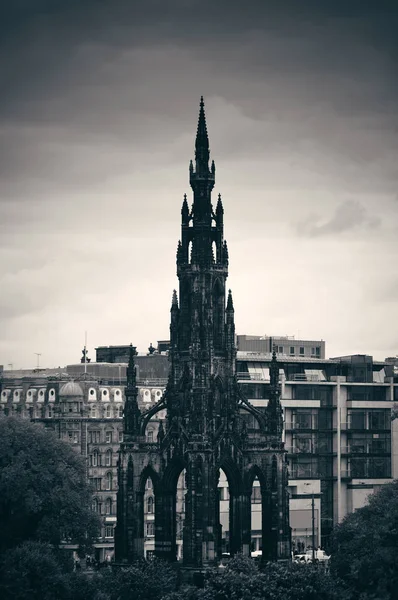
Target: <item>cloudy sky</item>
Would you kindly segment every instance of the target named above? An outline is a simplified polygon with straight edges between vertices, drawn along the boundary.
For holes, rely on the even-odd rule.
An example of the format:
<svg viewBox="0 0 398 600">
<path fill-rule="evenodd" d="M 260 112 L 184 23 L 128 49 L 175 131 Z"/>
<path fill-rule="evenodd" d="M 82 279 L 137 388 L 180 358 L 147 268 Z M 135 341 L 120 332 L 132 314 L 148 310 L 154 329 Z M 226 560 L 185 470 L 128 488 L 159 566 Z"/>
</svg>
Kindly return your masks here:
<svg viewBox="0 0 398 600">
<path fill-rule="evenodd" d="M 217 167 L 215 194 L 222 193 L 230 258 L 229 287 L 233 290 L 237 334 L 283 335 L 326 340 L 327 357 L 357 352 L 372 354 L 378 359 L 397 354 L 398 271 L 397 266 L 398 53 L 397 49 L 398 9 L 395 1 L 285 0 L 168 0 L 3 0 L 0 12 L 0 288 L 0 364 L 26 368 L 36 365 L 36 352 L 41 353 L 41 365 L 51 367 L 79 361 L 86 331 L 91 359 L 96 346 L 133 343 L 143 352 L 152 341 L 168 338 L 170 297 L 176 284 L 175 261 L 183 193 L 189 193 L 188 164 L 193 155 L 200 94 L 204 94 L 212 157 Z"/>
</svg>

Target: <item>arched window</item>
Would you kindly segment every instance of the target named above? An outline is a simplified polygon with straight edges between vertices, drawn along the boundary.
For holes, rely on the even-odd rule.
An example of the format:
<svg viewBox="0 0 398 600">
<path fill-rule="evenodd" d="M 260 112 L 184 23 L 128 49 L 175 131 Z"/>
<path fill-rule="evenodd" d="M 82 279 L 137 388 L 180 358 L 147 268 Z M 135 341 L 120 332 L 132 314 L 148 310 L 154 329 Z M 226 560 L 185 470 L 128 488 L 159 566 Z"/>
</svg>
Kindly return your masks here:
<svg viewBox="0 0 398 600">
<path fill-rule="evenodd" d="M 111 413 L 111 407 L 108 403 L 105 408 L 105 418 L 111 418 L 112 414 Z"/>
<path fill-rule="evenodd" d="M 105 509 L 105 514 L 108 515 L 112 515 L 112 500 L 113 499 L 109 498 L 106 500 Z"/>
<path fill-rule="evenodd" d="M 90 410 L 90 418 L 97 418 L 97 409 L 95 405 L 91 405 Z"/>
<path fill-rule="evenodd" d="M 111 490 L 112 488 L 112 473 L 110 472 L 109 471 L 106 475 L 106 490 Z"/>
<path fill-rule="evenodd" d="M 117 414 L 118 418 L 123 418 L 123 405 L 121 404 L 119 404 L 117 408 Z"/>
<path fill-rule="evenodd" d="M 147 513 L 149 514 L 153 514 L 154 512 L 154 500 L 153 496 L 149 496 L 147 499 Z"/>
<path fill-rule="evenodd" d="M 107 450 L 106 454 L 105 455 L 105 466 L 112 466 L 112 450 Z"/>
<path fill-rule="evenodd" d="M 100 459 L 100 455 L 98 450 L 94 450 L 92 455 L 91 456 L 91 466 L 95 467 L 100 466 L 101 462 Z"/>
<path fill-rule="evenodd" d="M 149 429 L 147 432 L 147 442 L 153 442 L 153 429 Z"/>
</svg>

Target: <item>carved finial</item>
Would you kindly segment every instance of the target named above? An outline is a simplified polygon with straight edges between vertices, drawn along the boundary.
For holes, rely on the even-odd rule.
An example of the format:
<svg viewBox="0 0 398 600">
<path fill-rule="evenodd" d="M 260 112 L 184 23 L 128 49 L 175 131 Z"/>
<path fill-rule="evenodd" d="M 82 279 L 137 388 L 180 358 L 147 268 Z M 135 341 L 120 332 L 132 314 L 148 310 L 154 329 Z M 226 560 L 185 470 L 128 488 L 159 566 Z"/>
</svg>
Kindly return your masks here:
<svg viewBox="0 0 398 600">
<path fill-rule="evenodd" d="M 189 209 L 187 201 L 187 196 L 185 193 L 184 196 L 181 212 L 182 218 L 182 223 L 184 224 L 188 224 L 189 222 Z"/>
<path fill-rule="evenodd" d="M 223 259 L 225 264 L 228 265 L 229 259 L 229 255 L 228 250 L 227 243 L 228 242 L 224 241 L 223 248 Z"/>
<path fill-rule="evenodd" d="M 208 172 L 209 154 L 209 144 L 205 114 L 204 107 L 204 103 L 203 96 L 201 96 L 200 105 L 199 117 L 198 122 L 197 132 L 195 144 L 195 149 L 196 169 L 198 173 Z"/>
<path fill-rule="evenodd" d="M 223 214 L 224 212 L 223 206 L 221 198 L 221 194 L 218 194 L 218 199 L 216 209 L 216 213 L 218 216 Z"/>
<path fill-rule="evenodd" d="M 232 293 L 230 289 L 228 292 L 228 294 L 227 305 L 226 310 L 230 312 L 233 312 L 234 310 L 232 297 Z"/>
<path fill-rule="evenodd" d="M 178 302 L 177 293 L 175 289 L 173 290 L 172 299 L 172 303 L 171 308 L 174 309 L 178 309 Z"/>
</svg>

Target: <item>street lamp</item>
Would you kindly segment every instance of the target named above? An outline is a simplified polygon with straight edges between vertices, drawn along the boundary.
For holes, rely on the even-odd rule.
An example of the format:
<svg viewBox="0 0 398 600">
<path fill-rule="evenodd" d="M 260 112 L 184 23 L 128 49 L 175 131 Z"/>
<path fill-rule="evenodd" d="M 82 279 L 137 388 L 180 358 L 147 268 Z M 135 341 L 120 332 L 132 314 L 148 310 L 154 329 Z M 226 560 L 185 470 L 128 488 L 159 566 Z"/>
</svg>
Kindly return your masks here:
<svg viewBox="0 0 398 600">
<path fill-rule="evenodd" d="M 312 493 L 307 495 L 311 495 L 311 509 L 312 531 L 312 560 L 314 564 L 315 558 L 315 494 L 313 491 Z M 305 486 L 312 485 L 309 483 L 304 483 Z M 322 494 L 322 492 L 320 492 L 317 496 Z M 319 524 L 319 520 L 318 518 L 318 522 Z"/>
</svg>

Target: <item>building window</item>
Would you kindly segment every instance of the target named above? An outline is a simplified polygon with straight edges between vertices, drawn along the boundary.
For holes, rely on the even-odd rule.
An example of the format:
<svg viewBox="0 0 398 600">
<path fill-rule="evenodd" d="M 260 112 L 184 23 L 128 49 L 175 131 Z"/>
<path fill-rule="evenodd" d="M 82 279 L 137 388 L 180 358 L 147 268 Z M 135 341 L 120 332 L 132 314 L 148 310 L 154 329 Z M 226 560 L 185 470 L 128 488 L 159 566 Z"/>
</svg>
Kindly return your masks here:
<svg viewBox="0 0 398 600">
<path fill-rule="evenodd" d="M 112 488 L 112 473 L 108 472 L 106 475 L 106 490 L 111 490 Z"/>
<path fill-rule="evenodd" d="M 53 418 L 54 416 L 54 410 L 52 405 L 49 405 L 48 408 L 48 418 Z"/>
<path fill-rule="evenodd" d="M 91 478 L 90 481 L 91 484 L 93 489 L 96 491 L 101 491 L 102 487 L 101 482 L 102 481 L 101 478 Z"/>
<path fill-rule="evenodd" d="M 100 455 L 98 450 L 94 450 L 92 455 L 90 455 L 90 466 L 95 467 L 101 466 L 101 464 Z"/>
<path fill-rule="evenodd" d="M 278 351 L 279 354 L 283 354 L 283 347 L 281 346 L 279 346 Z"/>
<path fill-rule="evenodd" d="M 95 405 L 91 405 L 90 410 L 90 418 L 97 418 L 97 409 Z"/>
<path fill-rule="evenodd" d="M 292 479 L 301 478 L 318 478 L 319 475 L 318 470 L 318 462 L 316 458 L 312 458 L 300 457 L 292 461 L 291 477 Z"/>
<path fill-rule="evenodd" d="M 391 459 L 386 457 L 385 458 L 367 457 L 357 457 L 349 459 L 349 472 L 351 477 L 356 478 L 391 478 Z"/>
<path fill-rule="evenodd" d="M 119 418 L 123 418 L 123 405 L 119 404 L 117 407 L 117 417 Z"/>
<path fill-rule="evenodd" d="M 109 498 L 106 500 L 105 509 L 105 514 L 109 516 L 110 515 L 112 515 L 112 500 L 113 499 Z"/>
<path fill-rule="evenodd" d="M 112 443 L 112 431 L 106 431 L 105 434 L 105 439 L 106 443 Z"/>
<path fill-rule="evenodd" d="M 317 429 L 318 425 L 318 410 L 316 409 L 313 411 L 304 409 L 300 410 L 293 411 L 292 415 L 293 421 L 293 429 Z"/>
<path fill-rule="evenodd" d="M 300 347 L 299 351 L 300 355 L 304 355 L 304 347 Z"/>
<path fill-rule="evenodd" d="M 147 513 L 149 514 L 153 514 L 154 512 L 154 500 L 153 496 L 149 496 L 147 500 Z"/>
<path fill-rule="evenodd" d="M 118 432 L 118 440 L 119 442 L 123 442 L 123 432 L 124 431 L 120 430 Z"/>
<path fill-rule="evenodd" d="M 311 350 L 311 355 L 314 356 L 315 356 L 315 347 L 312 347 Z"/>
<path fill-rule="evenodd" d="M 105 455 L 105 465 L 108 466 L 112 466 L 112 451 L 108 449 Z"/>
<path fill-rule="evenodd" d="M 113 538 L 114 536 L 114 527 L 112 526 L 106 526 L 105 529 L 105 538 Z"/>
<path fill-rule="evenodd" d="M 348 409 L 347 413 L 348 423 L 348 427 L 350 430 L 354 429 L 373 430 L 377 431 L 382 430 L 390 430 L 391 426 L 391 413 L 390 409 L 380 410 L 370 410 L 352 409 Z"/>
<path fill-rule="evenodd" d="M 320 347 L 316 347 L 316 357 L 318 357 L 318 359 L 321 355 L 321 349 Z"/>
<path fill-rule="evenodd" d="M 79 442 L 79 438 L 78 433 L 77 431 L 68 431 L 68 441 L 75 444 Z"/>
<path fill-rule="evenodd" d="M 293 355 L 295 354 L 295 347 L 290 347 L 290 354 Z"/>
<path fill-rule="evenodd" d="M 35 409 L 35 418 L 41 418 L 41 408 L 40 406 L 36 406 Z"/>
<path fill-rule="evenodd" d="M 153 442 L 153 430 L 151 429 L 150 428 L 147 432 L 147 442 Z"/>
<path fill-rule="evenodd" d="M 111 407 L 108 403 L 105 407 L 105 409 L 104 413 L 105 418 L 111 418 L 112 414 L 111 411 Z"/>
<path fill-rule="evenodd" d="M 153 537 L 155 534 L 155 524 L 152 522 L 146 524 L 146 535 L 149 537 Z"/>
<path fill-rule="evenodd" d="M 89 431 L 88 435 L 88 439 L 89 443 L 93 443 L 95 444 L 100 443 L 100 431 Z"/>
<path fill-rule="evenodd" d="M 311 434 L 299 434 L 293 436 L 293 448 L 295 452 L 300 453 L 306 454 L 315 452 L 316 450 L 315 436 Z"/>
</svg>

